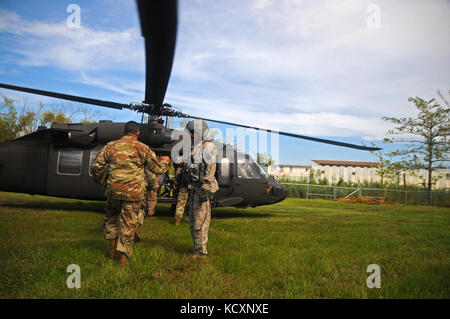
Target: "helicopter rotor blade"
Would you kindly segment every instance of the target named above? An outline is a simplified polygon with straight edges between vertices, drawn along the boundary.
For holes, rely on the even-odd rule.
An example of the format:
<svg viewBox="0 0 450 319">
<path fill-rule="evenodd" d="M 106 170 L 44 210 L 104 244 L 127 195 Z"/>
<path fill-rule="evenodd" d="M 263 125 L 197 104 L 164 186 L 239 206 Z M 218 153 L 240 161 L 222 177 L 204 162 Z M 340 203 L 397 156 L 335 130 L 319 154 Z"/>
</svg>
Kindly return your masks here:
<svg viewBox="0 0 450 319">
<path fill-rule="evenodd" d="M 0 83 L 0 88 L 2 88 L 19 91 L 67 100 L 106 107 L 121 110 L 125 108 L 126 109 L 145 111 L 141 105 L 125 104 L 102 100 L 83 97 L 36 89 L 11 85 L 2 83 Z M 246 125 L 230 122 L 211 119 L 184 114 L 180 112 L 176 112 L 178 113 L 169 115 L 174 116 L 197 119 L 234 126 L 258 130 L 263 130 L 272 133 L 277 133 L 281 135 L 323 143 L 344 147 L 362 150 L 375 151 L 381 150 L 381 148 L 364 146 L 336 141 L 332 140 L 313 137 L 302 135 L 286 132 L 263 129 L 258 127 Z"/>
<path fill-rule="evenodd" d="M 338 146 L 343 147 L 369 151 L 376 151 L 381 150 L 381 148 L 375 147 L 370 147 L 361 145 L 353 144 L 342 142 L 332 140 L 313 137 L 302 135 L 286 132 L 271 130 L 264 129 L 257 127 L 246 125 L 229 122 L 210 119 L 199 117 L 187 115 L 185 117 L 203 120 L 213 122 L 229 125 L 258 130 L 262 130 L 266 131 L 270 133 L 277 133 L 277 134 L 306 140 Z"/>
<path fill-rule="evenodd" d="M 172 68 L 174 55 L 177 29 L 177 0 L 137 0 L 137 3 L 141 25 L 142 35 L 145 39 L 146 61 L 146 81 L 145 98 L 144 103 L 155 106 L 157 110 L 160 109 L 163 103 Z"/>
<path fill-rule="evenodd" d="M 35 89 L 31 88 L 23 87 L 0 83 L 0 88 L 2 88 L 19 91 L 35 94 L 56 98 L 68 100 L 83 103 L 101 106 L 111 108 L 118 109 L 120 110 L 124 108 L 132 109 L 129 104 L 124 104 L 108 101 L 96 99 L 88 98 L 77 96 L 48 91 Z"/>
</svg>

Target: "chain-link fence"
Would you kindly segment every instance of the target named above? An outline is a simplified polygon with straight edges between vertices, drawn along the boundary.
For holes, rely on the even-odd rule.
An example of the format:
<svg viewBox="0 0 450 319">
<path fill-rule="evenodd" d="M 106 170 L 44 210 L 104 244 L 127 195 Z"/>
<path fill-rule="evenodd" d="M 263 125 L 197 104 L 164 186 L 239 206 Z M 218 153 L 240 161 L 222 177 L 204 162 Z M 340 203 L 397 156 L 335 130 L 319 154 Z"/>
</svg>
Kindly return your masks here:
<svg viewBox="0 0 450 319">
<path fill-rule="evenodd" d="M 383 200 L 394 203 L 399 203 L 411 205 L 428 205 L 428 191 L 413 191 L 405 190 L 383 189 L 372 188 L 352 187 L 344 187 L 310 184 L 288 183 L 282 183 L 289 191 L 289 197 L 293 197 L 310 199 L 315 198 L 332 199 L 361 197 Z M 432 191 L 432 206 L 450 206 L 450 190 L 444 190 L 440 191 Z"/>
</svg>

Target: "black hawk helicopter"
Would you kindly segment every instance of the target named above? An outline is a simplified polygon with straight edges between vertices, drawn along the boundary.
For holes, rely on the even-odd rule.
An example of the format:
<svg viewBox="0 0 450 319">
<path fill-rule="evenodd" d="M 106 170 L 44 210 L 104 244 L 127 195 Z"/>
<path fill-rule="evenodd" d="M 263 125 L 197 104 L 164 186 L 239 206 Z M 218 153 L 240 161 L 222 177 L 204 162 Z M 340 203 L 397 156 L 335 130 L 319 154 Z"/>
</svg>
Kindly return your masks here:
<svg viewBox="0 0 450 319">
<path fill-rule="evenodd" d="M 125 123 L 114 123 L 110 120 L 90 124 L 63 124 L 53 123 L 50 128 L 40 128 L 35 132 L 11 141 L 0 143 L 0 191 L 18 192 L 83 199 L 105 200 L 104 188 L 94 182 L 89 172 L 93 160 L 101 148 L 108 142 L 122 137 Z M 148 114 L 148 123 L 140 123 L 141 134 L 139 140 L 147 145 L 159 155 L 170 155 L 172 148 L 177 141 L 170 139 L 173 130 L 163 125 L 161 119 L 165 117 L 179 117 L 196 119 L 259 130 L 261 128 L 188 115 L 175 110 L 168 104 L 163 103 L 173 63 L 177 29 L 177 0 L 137 0 L 142 34 L 145 40 L 146 60 L 146 73 L 145 100 L 140 104 L 124 104 L 5 84 L 0 83 L 1 88 L 15 90 L 115 109 L 129 109 Z M 233 150 L 234 161 L 222 160 L 217 163 L 217 177 L 220 188 L 214 197 L 214 206 L 254 207 L 279 202 L 287 197 L 287 189 L 266 174 L 250 156 Z M 340 146 L 363 150 L 377 150 L 377 148 L 368 147 L 284 132 L 275 132 L 281 135 Z M 176 205 L 176 198 L 170 197 L 158 197 L 158 202 L 167 202 Z M 226 146 L 214 140 L 218 153 Z M 246 160 L 237 161 L 238 157 Z"/>
</svg>

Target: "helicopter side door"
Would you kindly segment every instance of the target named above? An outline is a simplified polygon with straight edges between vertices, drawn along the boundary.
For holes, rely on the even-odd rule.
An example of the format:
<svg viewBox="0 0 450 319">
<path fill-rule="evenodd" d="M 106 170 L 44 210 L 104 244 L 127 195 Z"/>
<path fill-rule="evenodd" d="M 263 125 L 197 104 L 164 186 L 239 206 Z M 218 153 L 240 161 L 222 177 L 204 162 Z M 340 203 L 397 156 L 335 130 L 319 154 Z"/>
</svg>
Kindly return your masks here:
<svg viewBox="0 0 450 319">
<path fill-rule="evenodd" d="M 47 171 L 49 155 L 50 144 L 46 141 L 40 139 L 33 136 L 32 138 L 27 138 L 26 163 L 24 170 L 25 191 L 31 194 L 45 194 L 46 190 L 47 180 Z"/>
<path fill-rule="evenodd" d="M 222 158 L 216 165 L 216 178 L 219 186 L 219 190 L 214 194 L 214 199 L 222 205 L 223 200 L 227 198 L 231 195 L 232 189 L 232 180 L 234 173 L 233 165 L 228 158 Z"/>
<path fill-rule="evenodd" d="M 262 170 L 250 156 L 246 154 L 239 154 L 237 151 L 236 155 L 235 176 L 235 186 L 233 192 L 233 196 L 240 196 L 244 198 L 244 201 L 240 205 L 250 205 L 248 206 L 260 205 L 266 203 L 267 193 L 267 180 L 264 175 L 266 174 Z"/>
</svg>

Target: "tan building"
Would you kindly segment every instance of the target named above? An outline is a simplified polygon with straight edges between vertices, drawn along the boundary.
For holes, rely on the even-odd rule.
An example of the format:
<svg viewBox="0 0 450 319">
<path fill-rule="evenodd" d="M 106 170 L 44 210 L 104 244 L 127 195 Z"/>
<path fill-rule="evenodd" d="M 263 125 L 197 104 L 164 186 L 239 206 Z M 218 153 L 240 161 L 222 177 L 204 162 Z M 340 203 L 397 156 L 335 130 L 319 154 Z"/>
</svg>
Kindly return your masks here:
<svg viewBox="0 0 450 319">
<path fill-rule="evenodd" d="M 381 177 L 377 173 L 378 162 L 352 161 L 324 160 L 314 159 L 312 166 L 300 165 L 271 165 L 268 169 L 268 173 L 276 178 L 283 178 L 295 180 L 308 180 L 312 171 L 315 181 L 326 178 L 329 185 L 335 184 L 342 178 L 343 182 L 362 184 L 366 182 L 371 183 L 381 183 Z M 426 185 L 428 174 L 426 170 L 417 170 L 412 173 L 406 172 L 405 179 L 407 185 L 417 185 L 422 186 Z M 433 188 L 436 189 L 450 188 L 450 170 L 440 170 L 433 172 L 433 177 L 437 180 Z M 403 186 L 403 176 L 399 176 L 399 184 Z"/>
<path fill-rule="evenodd" d="M 311 166 L 303 165 L 290 165 L 282 164 L 280 165 L 270 165 L 267 170 L 268 174 L 273 176 L 276 178 L 290 178 L 297 179 L 308 178 L 310 175 Z"/>
<path fill-rule="evenodd" d="M 375 182 L 381 182 L 381 177 L 377 175 L 376 170 L 378 166 L 378 162 L 350 161 L 328 160 L 312 160 L 313 162 L 312 169 L 315 171 L 316 179 L 327 179 L 329 184 L 337 183 L 342 178 L 343 182 L 360 183 L 364 183 L 365 180 L 370 183 Z"/>
</svg>

